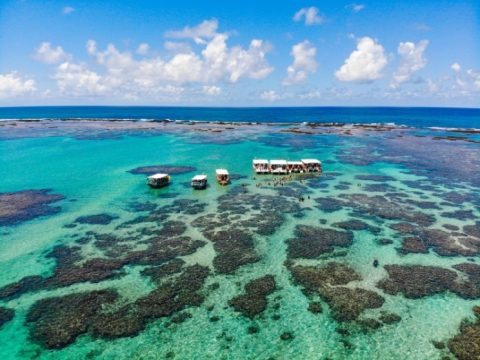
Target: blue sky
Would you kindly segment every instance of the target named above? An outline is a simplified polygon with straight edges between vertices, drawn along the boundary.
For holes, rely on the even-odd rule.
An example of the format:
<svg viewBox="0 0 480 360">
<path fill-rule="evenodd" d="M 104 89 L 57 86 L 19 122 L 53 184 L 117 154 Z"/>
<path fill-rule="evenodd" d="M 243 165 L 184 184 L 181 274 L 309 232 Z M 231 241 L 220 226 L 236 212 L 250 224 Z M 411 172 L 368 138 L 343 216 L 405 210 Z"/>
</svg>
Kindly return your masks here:
<svg viewBox="0 0 480 360">
<path fill-rule="evenodd" d="M 474 1 L 245 1 L 237 2 L 201 1 L 4 1 L 0 2 L 0 105 L 185 105 L 226 106 L 327 105 L 460 106 L 480 106 L 480 1 Z"/>
</svg>

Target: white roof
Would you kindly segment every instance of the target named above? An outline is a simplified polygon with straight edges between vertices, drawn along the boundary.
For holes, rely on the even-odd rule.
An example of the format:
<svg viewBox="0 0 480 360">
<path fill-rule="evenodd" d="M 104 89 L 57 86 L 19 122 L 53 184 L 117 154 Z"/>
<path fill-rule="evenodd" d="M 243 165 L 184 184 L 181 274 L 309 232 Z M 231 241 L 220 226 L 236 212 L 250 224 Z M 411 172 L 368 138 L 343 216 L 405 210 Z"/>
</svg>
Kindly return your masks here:
<svg viewBox="0 0 480 360">
<path fill-rule="evenodd" d="M 225 169 L 216 169 L 216 174 L 219 175 L 228 175 L 228 171 Z"/>
<path fill-rule="evenodd" d="M 287 163 L 290 165 L 303 165 L 303 162 L 301 161 L 288 161 Z"/>
<path fill-rule="evenodd" d="M 272 165 L 286 165 L 287 163 L 287 161 L 285 160 L 271 160 L 270 163 Z"/>
<path fill-rule="evenodd" d="M 304 163 L 316 164 L 320 164 L 321 162 L 317 159 L 302 159 L 301 161 Z"/>
<path fill-rule="evenodd" d="M 253 162 L 253 164 L 268 164 L 268 160 L 262 159 L 254 159 Z"/>
<path fill-rule="evenodd" d="M 163 177 L 167 177 L 170 175 L 166 174 L 159 173 L 155 174 L 154 174 L 148 177 L 149 178 L 156 179 L 165 178 Z"/>
<path fill-rule="evenodd" d="M 207 179 L 207 175 L 195 175 L 192 179 L 192 181 L 202 181 Z"/>
</svg>

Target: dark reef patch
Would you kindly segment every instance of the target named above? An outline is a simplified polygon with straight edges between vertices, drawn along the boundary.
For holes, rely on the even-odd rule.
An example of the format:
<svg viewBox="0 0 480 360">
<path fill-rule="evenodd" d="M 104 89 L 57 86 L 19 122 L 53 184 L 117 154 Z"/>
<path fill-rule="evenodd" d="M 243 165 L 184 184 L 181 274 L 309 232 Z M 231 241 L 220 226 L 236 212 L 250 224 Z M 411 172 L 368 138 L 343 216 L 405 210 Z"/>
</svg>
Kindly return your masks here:
<svg viewBox="0 0 480 360">
<path fill-rule="evenodd" d="M 75 222 L 82 224 L 101 225 L 107 225 L 111 222 L 116 219 L 118 219 L 118 216 L 107 214 L 94 214 L 96 215 L 83 216 L 76 219 Z"/>
<path fill-rule="evenodd" d="M 317 208 L 325 212 L 329 213 L 341 210 L 344 205 L 345 204 L 341 201 L 335 198 L 331 197 L 326 197 L 324 198 L 316 198 L 315 200 L 317 204 Z"/>
<path fill-rule="evenodd" d="M 367 174 L 359 174 L 361 175 L 356 175 L 355 178 L 359 180 L 371 181 L 378 182 L 395 181 L 395 178 L 394 178 L 390 176 L 383 175 Z"/>
<path fill-rule="evenodd" d="M 3 326 L 3 325 L 12 320 L 15 314 L 15 311 L 12 309 L 0 306 L 0 330 Z"/>
<path fill-rule="evenodd" d="M 465 319 L 460 326 L 458 334 L 448 340 L 448 348 L 458 360 L 467 360 L 480 359 L 480 307 L 476 306 L 472 309 L 477 319 L 473 322 Z"/>
<path fill-rule="evenodd" d="M 267 296 L 274 292 L 276 288 L 276 283 L 273 275 L 267 275 L 253 280 L 245 285 L 245 293 L 234 298 L 229 301 L 229 305 L 233 307 L 236 311 L 241 312 L 245 317 L 253 318 L 261 313 L 266 309 L 267 303 Z"/>
<path fill-rule="evenodd" d="M 196 168 L 191 166 L 167 165 L 152 165 L 148 166 L 138 167 L 127 172 L 134 174 L 152 175 L 156 173 L 179 174 L 187 173 L 192 172 L 196 170 Z"/>
<path fill-rule="evenodd" d="M 345 230 L 354 231 L 368 230 L 373 233 L 376 234 L 378 233 L 380 229 L 373 227 L 362 221 L 357 219 L 350 219 L 352 220 L 348 220 L 332 224 L 332 226 L 340 228 Z"/>
<path fill-rule="evenodd" d="M 306 225 L 297 225 L 295 229 L 295 237 L 287 240 L 288 248 L 288 258 L 316 258 L 322 254 L 329 253 L 333 251 L 337 247 L 349 247 L 353 242 L 353 234 L 349 232 L 310 226 Z"/>
<path fill-rule="evenodd" d="M 401 294 L 405 297 L 411 299 L 416 299 L 437 294 L 444 293 L 448 291 L 452 292 L 465 299 L 474 299 L 480 297 L 480 287 L 476 275 L 471 276 L 467 281 L 461 280 L 455 271 L 439 267 L 416 265 L 386 265 L 385 268 L 387 270 L 389 277 L 379 282 L 377 286 L 382 289 L 387 293 L 393 295 Z M 462 267 L 465 265 L 458 265 L 457 268 L 462 271 L 469 270 Z M 479 270 L 475 268 L 475 273 Z"/>
<path fill-rule="evenodd" d="M 56 194 L 48 194 L 52 189 L 41 189 L 39 190 L 27 190 L 15 192 L 10 192 L 0 193 L 0 226 L 10 226 L 39 217 L 44 216 L 51 215 L 59 212 L 62 208 L 50 205 L 66 198 L 62 195 Z"/>
<path fill-rule="evenodd" d="M 62 348 L 74 342 L 79 335 L 86 333 L 91 322 L 101 309 L 103 305 L 112 303 L 116 300 L 118 296 L 115 292 L 108 290 L 103 290 L 84 293 L 77 293 L 71 294 L 61 297 L 48 298 L 37 301 L 30 309 L 26 317 L 26 322 L 30 324 L 30 336 L 36 342 L 49 349 L 57 349 Z"/>
</svg>

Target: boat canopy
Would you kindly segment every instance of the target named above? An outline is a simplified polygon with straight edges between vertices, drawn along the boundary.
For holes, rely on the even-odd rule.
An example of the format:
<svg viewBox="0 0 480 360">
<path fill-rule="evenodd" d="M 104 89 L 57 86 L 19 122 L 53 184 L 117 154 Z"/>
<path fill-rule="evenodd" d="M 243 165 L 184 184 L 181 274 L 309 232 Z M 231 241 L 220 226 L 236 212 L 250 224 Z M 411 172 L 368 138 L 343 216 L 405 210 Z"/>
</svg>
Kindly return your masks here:
<svg viewBox="0 0 480 360">
<path fill-rule="evenodd" d="M 321 162 L 317 159 L 301 159 L 302 163 L 307 164 L 320 164 Z"/>
<path fill-rule="evenodd" d="M 207 180 L 207 175 L 195 175 L 192 179 L 192 181 L 202 181 Z"/>
<path fill-rule="evenodd" d="M 228 171 L 225 169 L 216 169 L 216 174 L 219 175 L 228 175 Z"/>
<path fill-rule="evenodd" d="M 169 176 L 170 175 L 166 174 L 156 173 L 158 174 L 154 174 L 150 176 L 147 177 L 150 179 L 160 179 L 165 178 Z"/>
<path fill-rule="evenodd" d="M 266 165 L 268 164 L 268 160 L 262 159 L 254 159 L 253 162 L 254 165 Z"/>
<path fill-rule="evenodd" d="M 288 161 L 288 163 L 287 161 L 288 165 L 297 165 L 302 166 L 303 164 L 303 162 L 301 161 Z"/>
<path fill-rule="evenodd" d="M 280 166 L 287 165 L 287 161 L 285 160 L 271 160 L 270 163 L 270 165 L 276 165 Z"/>
</svg>

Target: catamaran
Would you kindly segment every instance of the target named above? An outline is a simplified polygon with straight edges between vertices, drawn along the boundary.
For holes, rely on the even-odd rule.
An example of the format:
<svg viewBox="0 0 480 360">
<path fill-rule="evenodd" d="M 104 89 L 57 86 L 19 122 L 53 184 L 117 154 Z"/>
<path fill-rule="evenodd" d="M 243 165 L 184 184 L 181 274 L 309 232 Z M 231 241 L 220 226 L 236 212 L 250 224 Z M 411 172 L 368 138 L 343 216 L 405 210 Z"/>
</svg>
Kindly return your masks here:
<svg viewBox="0 0 480 360">
<path fill-rule="evenodd" d="M 287 161 L 285 160 L 271 160 L 270 163 L 270 172 L 273 174 L 286 174 L 288 173 L 287 166 Z"/>
<path fill-rule="evenodd" d="M 321 172 L 322 170 L 321 162 L 319 160 L 315 159 L 303 159 L 301 161 L 304 165 L 307 173 L 308 172 Z"/>
<path fill-rule="evenodd" d="M 147 177 L 147 183 L 150 187 L 155 188 L 160 188 L 165 186 L 169 184 L 171 179 L 169 175 L 165 174 L 158 173 Z"/>
<path fill-rule="evenodd" d="M 229 174 L 227 170 L 225 169 L 216 169 L 216 176 L 217 182 L 221 185 L 227 185 L 229 182 Z"/>
<path fill-rule="evenodd" d="M 207 175 L 196 175 L 192 178 L 191 182 L 191 186 L 195 189 L 205 189 L 207 186 Z"/>
<path fill-rule="evenodd" d="M 254 159 L 253 162 L 253 167 L 254 171 L 258 174 L 267 174 L 270 172 L 269 168 L 269 164 L 268 160 L 260 159 Z"/>
</svg>

